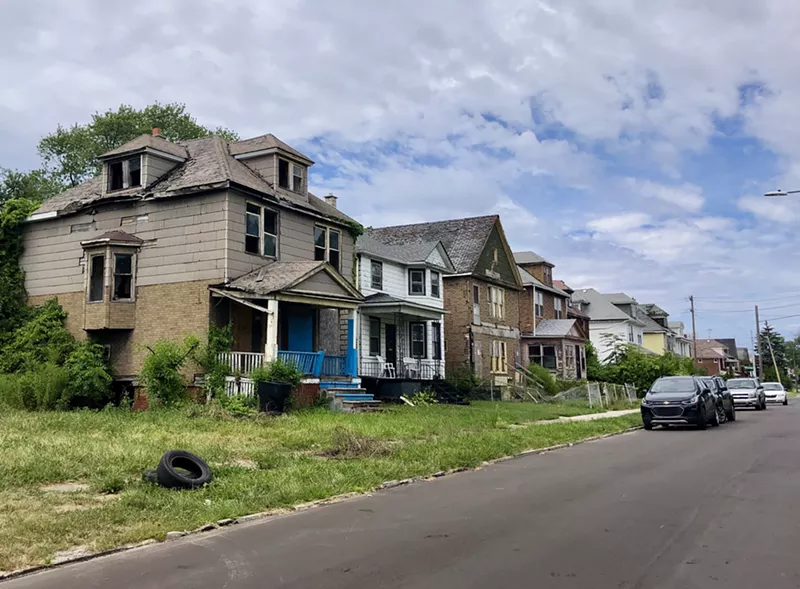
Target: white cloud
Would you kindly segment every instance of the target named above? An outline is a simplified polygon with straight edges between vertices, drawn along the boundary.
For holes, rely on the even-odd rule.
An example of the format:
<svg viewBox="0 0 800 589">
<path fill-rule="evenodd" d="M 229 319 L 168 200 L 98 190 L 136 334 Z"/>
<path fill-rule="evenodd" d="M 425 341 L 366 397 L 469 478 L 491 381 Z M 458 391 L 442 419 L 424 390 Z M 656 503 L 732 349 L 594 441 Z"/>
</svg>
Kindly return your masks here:
<svg viewBox="0 0 800 589">
<path fill-rule="evenodd" d="M 668 204 L 676 206 L 687 211 L 694 212 L 700 211 L 703 207 L 705 200 L 702 195 L 702 189 L 698 186 L 686 183 L 679 186 L 666 185 L 647 180 L 638 180 L 634 178 L 627 178 L 626 182 L 631 191 L 644 197 L 658 199 Z"/>
</svg>

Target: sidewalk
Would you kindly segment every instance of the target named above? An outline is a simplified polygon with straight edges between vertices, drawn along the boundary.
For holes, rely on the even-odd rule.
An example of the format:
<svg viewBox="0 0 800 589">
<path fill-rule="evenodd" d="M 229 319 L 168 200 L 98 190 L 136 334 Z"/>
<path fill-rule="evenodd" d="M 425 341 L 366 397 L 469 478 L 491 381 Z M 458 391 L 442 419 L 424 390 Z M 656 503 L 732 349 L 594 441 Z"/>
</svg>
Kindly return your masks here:
<svg viewBox="0 0 800 589">
<path fill-rule="evenodd" d="M 634 409 L 610 411 L 602 413 L 588 414 L 580 415 L 569 417 L 559 417 L 556 419 L 535 421 L 531 425 L 538 425 L 551 423 L 568 422 L 580 422 L 614 418 L 626 415 L 636 414 L 640 412 L 639 408 Z"/>
</svg>

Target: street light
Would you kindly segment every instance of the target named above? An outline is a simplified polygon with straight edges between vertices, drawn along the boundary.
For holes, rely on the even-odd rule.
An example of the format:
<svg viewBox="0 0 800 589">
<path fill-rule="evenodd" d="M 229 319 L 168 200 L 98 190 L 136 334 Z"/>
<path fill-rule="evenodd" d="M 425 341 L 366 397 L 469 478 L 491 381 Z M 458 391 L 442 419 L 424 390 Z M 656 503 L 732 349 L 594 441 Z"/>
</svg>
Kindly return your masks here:
<svg viewBox="0 0 800 589">
<path fill-rule="evenodd" d="M 766 197 L 781 197 L 786 196 L 790 194 L 800 193 L 800 190 L 785 191 L 779 189 L 779 190 L 767 192 L 763 195 Z"/>
</svg>

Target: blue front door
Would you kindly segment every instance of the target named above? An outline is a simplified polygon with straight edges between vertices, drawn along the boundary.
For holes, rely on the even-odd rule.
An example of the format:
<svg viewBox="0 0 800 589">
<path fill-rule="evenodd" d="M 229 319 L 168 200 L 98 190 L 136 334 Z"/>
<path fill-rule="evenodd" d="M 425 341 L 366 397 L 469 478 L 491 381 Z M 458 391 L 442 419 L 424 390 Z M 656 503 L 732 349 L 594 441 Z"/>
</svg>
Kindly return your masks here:
<svg viewBox="0 0 800 589">
<path fill-rule="evenodd" d="M 287 319 L 287 350 L 298 352 L 314 352 L 314 314 L 313 310 L 304 311 L 298 310 L 292 310 Z"/>
</svg>

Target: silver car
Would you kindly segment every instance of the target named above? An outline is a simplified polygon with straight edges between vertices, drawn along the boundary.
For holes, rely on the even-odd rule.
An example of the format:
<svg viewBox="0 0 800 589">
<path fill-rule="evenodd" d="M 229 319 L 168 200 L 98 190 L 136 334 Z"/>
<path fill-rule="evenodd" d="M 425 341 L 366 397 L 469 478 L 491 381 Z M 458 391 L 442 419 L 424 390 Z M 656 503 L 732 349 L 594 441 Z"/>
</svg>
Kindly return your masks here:
<svg viewBox="0 0 800 589">
<path fill-rule="evenodd" d="M 727 381 L 727 386 L 733 397 L 734 403 L 736 407 L 751 407 L 757 410 L 762 410 L 766 409 L 766 398 L 763 386 L 758 378 L 749 377 L 743 378 L 732 378 Z"/>
</svg>

